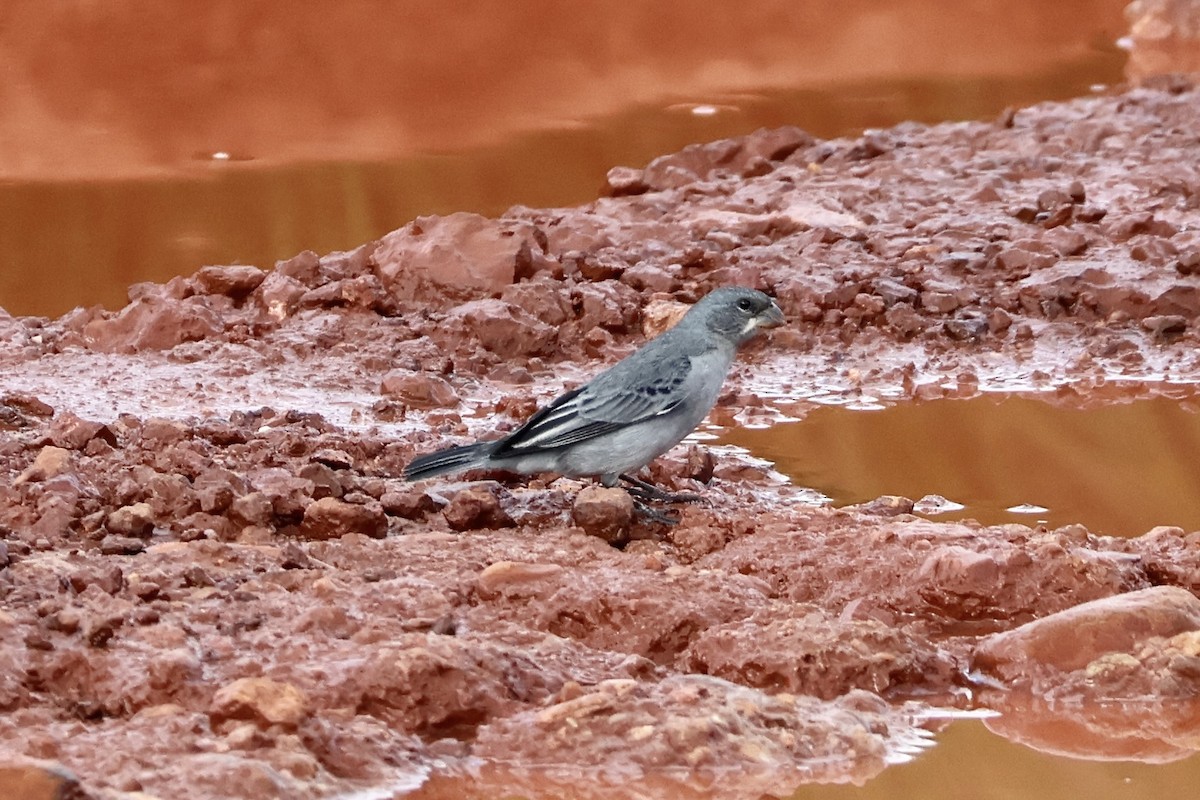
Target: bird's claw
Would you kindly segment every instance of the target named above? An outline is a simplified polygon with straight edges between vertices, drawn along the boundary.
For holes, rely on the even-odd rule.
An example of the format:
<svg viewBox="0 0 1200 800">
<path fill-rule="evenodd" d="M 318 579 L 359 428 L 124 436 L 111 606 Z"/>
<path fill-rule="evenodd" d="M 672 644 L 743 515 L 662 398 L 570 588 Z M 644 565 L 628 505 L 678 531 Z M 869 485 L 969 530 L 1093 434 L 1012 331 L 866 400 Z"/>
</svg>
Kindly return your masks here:
<svg viewBox="0 0 1200 800">
<path fill-rule="evenodd" d="M 634 509 L 638 516 L 644 520 L 670 526 L 675 526 L 680 522 L 680 518 L 676 515 L 670 514 L 650 506 L 640 500 L 634 499 Z"/>
<path fill-rule="evenodd" d="M 704 498 L 700 495 L 693 493 L 678 493 L 668 492 L 648 482 L 627 474 L 621 474 L 620 479 L 631 485 L 625 490 L 636 499 L 645 502 L 650 501 L 668 503 L 693 503 L 702 501 Z"/>
</svg>

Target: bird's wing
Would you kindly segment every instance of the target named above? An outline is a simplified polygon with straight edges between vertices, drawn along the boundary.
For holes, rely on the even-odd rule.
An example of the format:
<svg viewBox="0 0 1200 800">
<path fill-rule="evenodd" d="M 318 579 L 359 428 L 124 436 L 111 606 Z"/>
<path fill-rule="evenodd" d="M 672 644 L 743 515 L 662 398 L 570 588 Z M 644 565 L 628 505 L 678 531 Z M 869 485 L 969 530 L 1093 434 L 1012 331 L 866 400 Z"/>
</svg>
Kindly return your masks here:
<svg viewBox="0 0 1200 800">
<path fill-rule="evenodd" d="M 661 361 L 643 375 L 633 374 L 628 370 L 616 368 L 599 376 L 589 384 L 562 395 L 550 405 L 534 414 L 523 426 L 505 438 L 492 457 L 514 455 L 551 450 L 578 443 L 645 420 L 670 413 L 683 401 L 679 388 L 686 380 L 692 368 L 691 359 L 685 355 Z"/>
</svg>

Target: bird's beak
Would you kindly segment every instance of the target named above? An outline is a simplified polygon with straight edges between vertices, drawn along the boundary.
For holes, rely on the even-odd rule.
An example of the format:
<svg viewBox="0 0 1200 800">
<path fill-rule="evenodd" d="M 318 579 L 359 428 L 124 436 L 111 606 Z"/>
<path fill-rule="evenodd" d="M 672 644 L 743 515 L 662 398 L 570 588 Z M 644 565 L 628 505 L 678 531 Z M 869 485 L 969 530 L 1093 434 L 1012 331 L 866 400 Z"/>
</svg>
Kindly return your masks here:
<svg viewBox="0 0 1200 800">
<path fill-rule="evenodd" d="M 777 304 L 773 304 L 755 317 L 756 327 L 769 329 L 778 327 L 784 324 L 785 320 L 784 314 Z"/>
</svg>

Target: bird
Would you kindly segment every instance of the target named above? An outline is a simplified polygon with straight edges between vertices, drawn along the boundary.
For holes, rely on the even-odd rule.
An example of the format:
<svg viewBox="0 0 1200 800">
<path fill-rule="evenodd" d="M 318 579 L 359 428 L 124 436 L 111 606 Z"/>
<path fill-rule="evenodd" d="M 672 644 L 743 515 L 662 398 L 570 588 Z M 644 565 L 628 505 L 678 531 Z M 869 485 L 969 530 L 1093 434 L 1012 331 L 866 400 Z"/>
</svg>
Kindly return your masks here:
<svg viewBox="0 0 1200 800">
<path fill-rule="evenodd" d="M 667 493 L 631 475 L 684 439 L 703 420 L 715 403 L 740 346 L 767 329 L 781 326 L 786 318 L 777 303 L 765 293 L 749 288 L 729 286 L 712 290 L 687 310 L 679 322 L 588 382 L 565 393 L 535 413 L 517 429 L 501 438 L 448 448 L 414 458 L 403 471 L 404 480 L 415 481 L 476 469 L 492 469 L 525 475 L 552 473 L 574 478 L 597 478 L 604 487 L 615 487 L 622 480 L 631 485 L 629 493 L 640 500 L 693 501 L 698 496 Z"/>
</svg>

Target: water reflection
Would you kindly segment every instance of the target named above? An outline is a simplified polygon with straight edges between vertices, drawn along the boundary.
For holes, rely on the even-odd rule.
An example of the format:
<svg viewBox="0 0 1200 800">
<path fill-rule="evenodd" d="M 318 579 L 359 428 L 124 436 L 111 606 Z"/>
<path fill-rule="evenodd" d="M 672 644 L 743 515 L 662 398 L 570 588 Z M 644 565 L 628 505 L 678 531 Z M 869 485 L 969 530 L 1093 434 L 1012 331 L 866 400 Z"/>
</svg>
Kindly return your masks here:
<svg viewBox="0 0 1200 800">
<path fill-rule="evenodd" d="M 973 518 L 988 524 L 1014 522 L 1060 526 L 1080 522 L 1096 534 L 1136 536 L 1158 525 L 1177 525 L 1188 531 L 1200 529 L 1200 460 L 1200 415 L 1190 403 L 1163 397 L 1082 410 L 1025 398 L 983 398 L 902 404 L 879 411 L 855 411 L 833 407 L 816 407 L 800 422 L 777 425 L 765 430 L 733 430 L 721 439 L 771 460 L 798 484 L 819 490 L 840 505 L 864 502 L 883 495 L 901 495 L 915 499 L 934 494 L 965 506 L 964 510 L 936 515 L 937 519 Z M 1048 510 L 1030 514 L 1030 506 Z"/>
<path fill-rule="evenodd" d="M 1200 700 L 1189 698 L 1132 699 L 1127 701 L 1055 702 L 1020 692 L 989 692 L 980 700 L 1001 714 L 984 721 L 986 728 L 1008 740 L 1047 754 L 1096 761 L 1134 761 L 1150 764 L 1175 762 L 1193 756 L 1200 748 Z"/>
<path fill-rule="evenodd" d="M 433 3 L 389 13 L 375 4 L 216 1 L 199 8 L 166 0 L 147 12 L 142 3 L 60 4 L 11 0 L 0 15 L 0 69 L 6 77 L 0 110 L 0 305 L 13 313 L 59 314 L 77 305 L 123 305 L 127 284 L 188 274 L 207 263 L 271 264 L 307 248 L 320 252 L 356 247 L 422 214 L 467 210 L 493 215 L 514 204 L 551 207 L 592 200 L 611 166 L 636 165 L 689 144 L 789 123 L 829 137 L 912 119 L 927 121 L 991 117 L 1007 106 L 1086 94 L 1091 85 L 1119 82 L 1125 57 L 1110 44 L 1124 32 L 1123 0 L 1084 0 L 999 6 L 983 0 L 951 4 L 850 2 L 797 3 L 786 0 L 708 3 L 702 13 L 680 0 L 653 4 L 621 0 L 591 10 L 537 0 L 469 5 L 452 13 Z"/>
<path fill-rule="evenodd" d="M 1006 740 L 989 731 L 981 721 L 957 721 L 939 735 L 939 746 L 910 764 L 891 768 L 863 787 L 805 786 L 791 795 L 792 800 L 1074 800 L 1191 800 L 1200 784 L 1200 758 L 1193 757 L 1167 764 L 1150 764 L 1133 761 L 1110 761 L 1106 763 L 1052 755 Z"/>
</svg>

